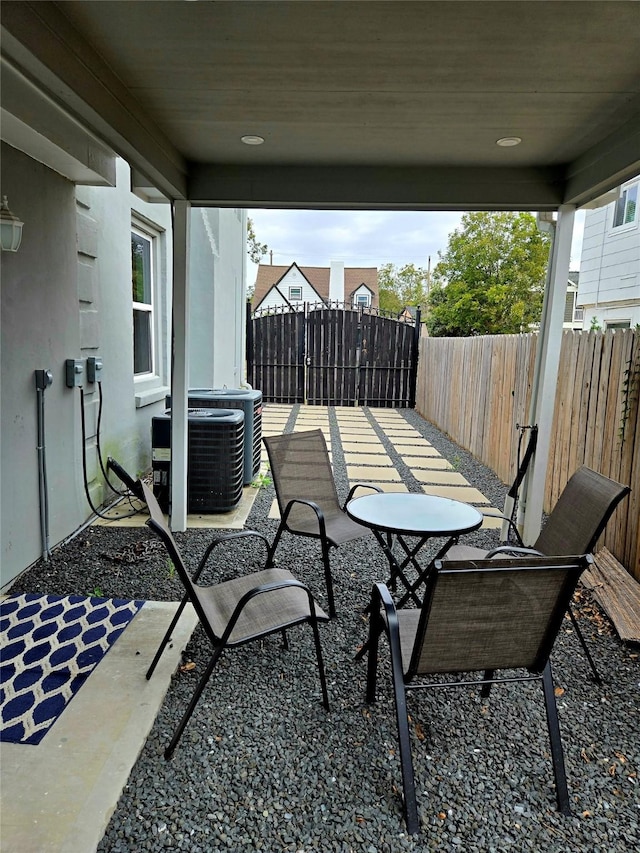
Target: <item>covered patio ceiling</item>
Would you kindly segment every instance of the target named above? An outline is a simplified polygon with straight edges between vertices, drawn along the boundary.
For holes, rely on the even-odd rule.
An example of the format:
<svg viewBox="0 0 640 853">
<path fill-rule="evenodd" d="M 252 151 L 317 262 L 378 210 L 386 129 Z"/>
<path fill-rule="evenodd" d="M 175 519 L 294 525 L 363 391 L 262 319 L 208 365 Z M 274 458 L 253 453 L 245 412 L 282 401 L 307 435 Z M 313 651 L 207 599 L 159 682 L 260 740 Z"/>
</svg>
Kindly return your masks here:
<svg viewBox="0 0 640 853">
<path fill-rule="evenodd" d="M 640 2 L 243 2 L 108 2 L 4 2 L 2 6 L 2 55 L 10 84 L 17 74 L 132 164 L 137 187 L 199 205 L 289 207 L 424 209 L 556 209 L 560 204 L 584 205 L 640 172 Z M 239 140 L 246 134 L 264 137 L 263 145 L 245 145 Z M 521 137 L 517 146 L 503 148 L 495 143 L 502 137 Z"/>
</svg>

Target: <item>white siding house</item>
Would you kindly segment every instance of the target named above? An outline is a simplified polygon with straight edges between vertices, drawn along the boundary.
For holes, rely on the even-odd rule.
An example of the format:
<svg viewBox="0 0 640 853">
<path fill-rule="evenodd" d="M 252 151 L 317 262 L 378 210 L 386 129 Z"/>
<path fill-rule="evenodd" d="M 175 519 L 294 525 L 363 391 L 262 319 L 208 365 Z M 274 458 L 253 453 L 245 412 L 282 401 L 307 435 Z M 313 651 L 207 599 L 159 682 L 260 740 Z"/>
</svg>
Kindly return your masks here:
<svg viewBox="0 0 640 853">
<path fill-rule="evenodd" d="M 640 177 L 621 186 L 616 198 L 604 207 L 586 211 L 577 304 L 583 307 L 583 328 L 588 329 L 595 326 L 602 328 L 631 328 L 640 323 L 640 214 L 638 208 L 640 189 Z"/>
</svg>

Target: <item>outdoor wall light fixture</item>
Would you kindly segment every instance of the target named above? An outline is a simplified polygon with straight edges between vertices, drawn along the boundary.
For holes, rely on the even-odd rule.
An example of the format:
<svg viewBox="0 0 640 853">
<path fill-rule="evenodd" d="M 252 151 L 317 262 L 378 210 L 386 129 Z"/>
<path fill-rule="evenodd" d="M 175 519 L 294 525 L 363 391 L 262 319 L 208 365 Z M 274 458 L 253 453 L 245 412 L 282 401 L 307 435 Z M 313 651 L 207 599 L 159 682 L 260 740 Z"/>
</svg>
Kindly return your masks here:
<svg viewBox="0 0 640 853">
<path fill-rule="evenodd" d="M 9 210 L 7 197 L 5 194 L 0 209 L 0 247 L 2 251 L 7 251 L 16 252 L 20 246 L 22 235 L 23 222 Z"/>
<path fill-rule="evenodd" d="M 507 137 L 503 137 L 496 140 L 496 144 L 501 147 L 513 147 L 519 145 L 522 141 L 521 137 L 513 136 L 509 136 Z"/>
<path fill-rule="evenodd" d="M 260 145 L 264 143 L 264 138 L 258 135 L 244 135 L 240 138 L 241 142 L 247 145 Z"/>
</svg>

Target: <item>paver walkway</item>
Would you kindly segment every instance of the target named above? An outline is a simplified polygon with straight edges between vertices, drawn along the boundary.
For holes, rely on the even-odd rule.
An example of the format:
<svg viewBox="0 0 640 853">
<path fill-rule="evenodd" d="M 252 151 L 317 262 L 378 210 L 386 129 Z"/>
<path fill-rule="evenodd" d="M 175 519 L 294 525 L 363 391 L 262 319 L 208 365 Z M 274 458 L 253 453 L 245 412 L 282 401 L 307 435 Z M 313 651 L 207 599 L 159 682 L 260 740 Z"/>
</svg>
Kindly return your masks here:
<svg viewBox="0 0 640 853">
<path fill-rule="evenodd" d="M 402 413 L 393 408 L 367 409 L 375 422 L 382 430 L 425 493 L 459 500 L 477 506 L 481 512 L 499 512 L 479 490 L 474 487 L 403 417 Z M 368 482 L 386 492 L 410 491 L 401 473 L 387 452 L 363 408 L 335 407 L 336 418 L 350 486 L 358 482 Z M 332 450 L 328 408 L 301 405 L 292 428 L 293 433 L 320 428 L 325 436 L 330 454 Z M 294 407 L 282 404 L 266 404 L 263 410 L 263 436 L 280 435 L 287 429 Z M 501 519 L 485 516 L 483 528 L 500 529 Z M 275 498 L 269 513 L 270 518 L 280 517 Z M 263 447 L 263 466 L 268 466 L 266 451 Z"/>
</svg>

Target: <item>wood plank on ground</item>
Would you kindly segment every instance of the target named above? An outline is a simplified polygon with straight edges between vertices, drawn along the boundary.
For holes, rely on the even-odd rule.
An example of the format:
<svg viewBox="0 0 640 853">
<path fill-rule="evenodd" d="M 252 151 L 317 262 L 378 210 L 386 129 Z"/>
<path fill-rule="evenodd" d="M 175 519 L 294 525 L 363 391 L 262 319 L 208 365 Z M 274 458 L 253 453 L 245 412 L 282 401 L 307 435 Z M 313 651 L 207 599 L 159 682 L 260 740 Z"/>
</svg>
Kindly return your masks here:
<svg viewBox="0 0 640 853">
<path fill-rule="evenodd" d="M 606 548 L 602 548 L 595 556 L 595 561 L 592 567 L 583 572 L 581 579 L 584 586 L 589 589 L 610 618 L 622 642 L 640 643 L 640 584 L 616 559 Z"/>
</svg>

